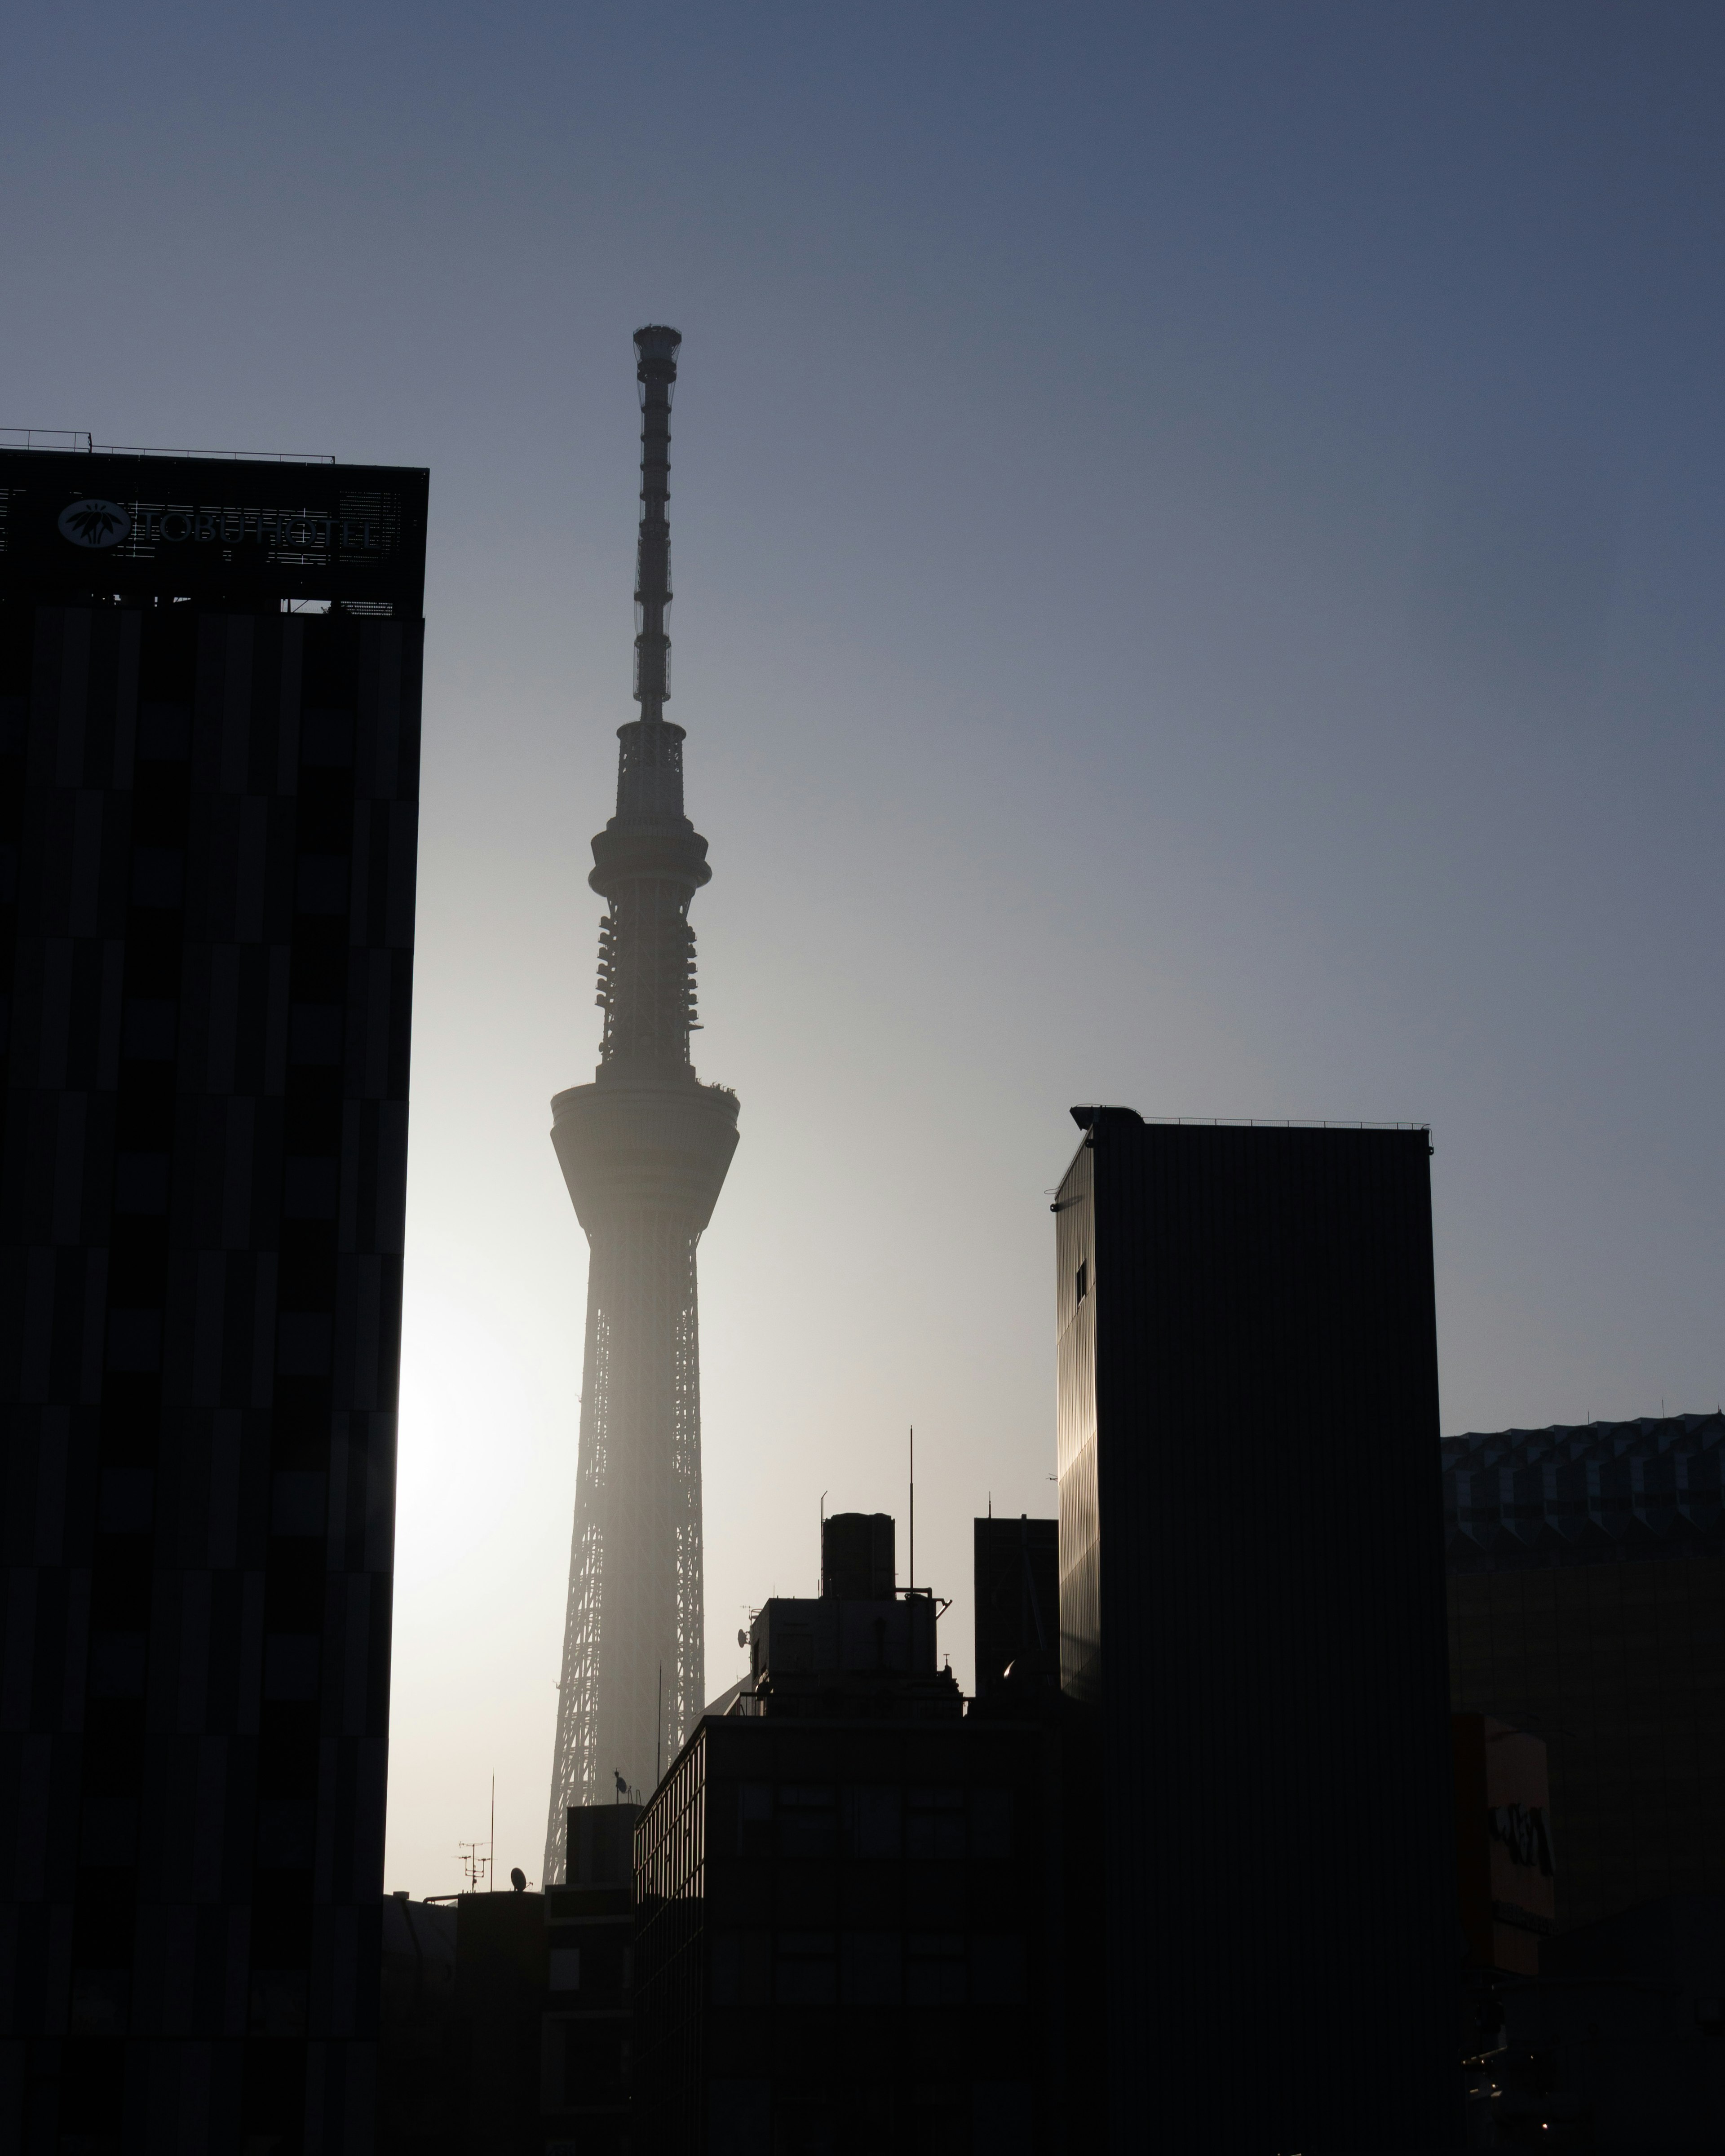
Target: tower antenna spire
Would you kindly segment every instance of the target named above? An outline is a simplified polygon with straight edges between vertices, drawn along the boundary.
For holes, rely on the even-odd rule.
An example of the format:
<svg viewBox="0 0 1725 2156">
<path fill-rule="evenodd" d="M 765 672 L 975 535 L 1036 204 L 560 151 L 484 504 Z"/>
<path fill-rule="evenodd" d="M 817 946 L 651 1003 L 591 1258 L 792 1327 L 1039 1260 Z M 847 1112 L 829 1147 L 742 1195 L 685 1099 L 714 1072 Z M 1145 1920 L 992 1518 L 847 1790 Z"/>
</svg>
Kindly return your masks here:
<svg viewBox="0 0 1725 2156">
<path fill-rule="evenodd" d="M 669 613 L 671 599 L 668 510 L 670 419 L 681 336 L 676 330 L 655 324 L 636 331 L 637 377 L 641 410 L 641 509 L 638 537 L 635 590 L 636 619 L 634 692 L 644 722 L 659 723 L 670 692 Z"/>
</svg>

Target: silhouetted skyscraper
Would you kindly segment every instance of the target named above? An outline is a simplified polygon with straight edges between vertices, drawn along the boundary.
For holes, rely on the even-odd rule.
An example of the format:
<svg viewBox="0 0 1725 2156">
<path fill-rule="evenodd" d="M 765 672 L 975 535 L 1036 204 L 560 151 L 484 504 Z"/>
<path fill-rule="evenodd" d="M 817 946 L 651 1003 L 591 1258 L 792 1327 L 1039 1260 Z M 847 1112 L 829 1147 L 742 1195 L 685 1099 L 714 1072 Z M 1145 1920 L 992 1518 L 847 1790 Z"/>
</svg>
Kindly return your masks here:
<svg viewBox="0 0 1725 2156">
<path fill-rule="evenodd" d="M 369 2151 L 377 2010 L 418 764 L 426 473 L 325 463 L 21 452 L 0 454 L 0 1413 L 4 1431 L 5 1675 L 0 1704 L 5 1920 L 0 1926 L 0 2148 Z"/>
<path fill-rule="evenodd" d="M 680 333 L 652 325 L 635 332 L 642 407 L 642 506 L 636 573 L 635 692 L 641 716 L 621 727 L 616 813 L 594 841 L 591 885 L 608 903 L 600 927 L 598 1002 L 605 1016 L 596 1081 L 554 1097 L 552 1140 L 590 1251 L 578 1484 L 557 1730 L 544 1863 L 546 1881 L 558 1878 L 567 1811 L 612 1798 L 617 1777 L 644 1789 L 680 1748 L 703 1702 L 704 1642 L 696 1250 L 737 1145 L 737 1099 L 728 1089 L 700 1083 L 689 1058 L 696 1019 L 695 937 L 687 916 L 693 894 L 710 879 L 706 842 L 683 814 L 681 729 L 662 716 L 669 687 L 668 440 Z"/>
</svg>

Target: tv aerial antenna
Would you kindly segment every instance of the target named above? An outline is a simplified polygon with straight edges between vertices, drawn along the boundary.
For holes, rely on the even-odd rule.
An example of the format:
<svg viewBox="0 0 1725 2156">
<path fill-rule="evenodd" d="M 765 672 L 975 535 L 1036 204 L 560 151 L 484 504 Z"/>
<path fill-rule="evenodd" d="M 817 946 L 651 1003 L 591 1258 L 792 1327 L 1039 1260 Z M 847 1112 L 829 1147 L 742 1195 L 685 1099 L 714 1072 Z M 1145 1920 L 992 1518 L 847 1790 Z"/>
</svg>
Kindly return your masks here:
<svg viewBox="0 0 1725 2156">
<path fill-rule="evenodd" d="M 495 1777 L 494 1774 L 491 1782 L 490 1839 L 484 1845 L 475 1841 L 458 1843 L 459 1856 L 467 1880 L 467 1892 L 478 1892 L 483 1886 L 495 1892 L 494 1867 L 495 1840 Z"/>
</svg>

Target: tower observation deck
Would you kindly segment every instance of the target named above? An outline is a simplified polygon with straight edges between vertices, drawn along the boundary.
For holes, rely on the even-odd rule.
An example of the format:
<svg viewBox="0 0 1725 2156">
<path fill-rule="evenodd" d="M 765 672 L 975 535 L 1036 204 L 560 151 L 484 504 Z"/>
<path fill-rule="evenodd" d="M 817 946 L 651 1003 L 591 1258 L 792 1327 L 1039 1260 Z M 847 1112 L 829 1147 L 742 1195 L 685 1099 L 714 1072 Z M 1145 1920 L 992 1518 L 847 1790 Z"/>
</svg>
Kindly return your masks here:
<svg viewBox="0 0 1725 2156">
<path fill-rule="evenodd" d="M 640 716 L 620 727 L 616 813 L 593 840 L 590 885 L 608 904 L 598 930 L 598 1002 L 604 1019 L 595 1081 L 555 1096 L 552 1139 L 590 1252 L 576 1502 L 555 1756 L 542 1877 L 562 1878 L 567 1808 L 612 1799 L 619 1775 L 632 1788 L 650 1789 L 659 1762 L 673 1758 L 701 1711 L 705 1679 L 696 1251 L 737 1142 L 737 1097 L 726 1088 L 700 1083 L 691 1061 L 690 1034 L 697 1028 L 692 896 L 710 877 L 706 842 L 683 813 L 682 728 L 665 720 L 670 661 L 669 422 L 680 336 L 676 330 L 652 325 L 635 332 L 642 413 L 641 513 L 637 556 L 634 694 Z"/>
</svg>

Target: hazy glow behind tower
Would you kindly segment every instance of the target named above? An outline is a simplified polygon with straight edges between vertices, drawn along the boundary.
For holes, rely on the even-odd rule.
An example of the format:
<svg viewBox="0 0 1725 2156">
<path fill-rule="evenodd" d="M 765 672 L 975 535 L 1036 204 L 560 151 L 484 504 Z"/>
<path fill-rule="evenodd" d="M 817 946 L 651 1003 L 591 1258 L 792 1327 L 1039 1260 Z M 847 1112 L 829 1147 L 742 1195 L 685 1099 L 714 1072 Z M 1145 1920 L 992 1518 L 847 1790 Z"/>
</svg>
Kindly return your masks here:
<svg viewBox="0 0 1725 2156">
<path fill-rule="evenodd" d="M 642 505 L 636 571 L 635 694 L 640 716 L 620 727 L 616 814 L 593 841 L 592 886 L 608 903 L 599 932 L 598 1002 L 605 1016 L 596 1081 L 555 1096 L 552 1137 L 590 1251 L 576 1511 L 544 1879 L 562 1876 L 566 1808 L 611 1799 L 616 1775 L 644 1789 L 675 1755 L 703 1704 L 704 1650 L 696 1244 L 711 1215 L 737 1143 L 737 1098 L 726 1089 L 699 1083 L 689 1057 L 696 1019 L 692 894 L 710 878 L 706 842 L 682 812 L 682 730 L 662 716 L 669 690 L 668 427 L 680 333 L 653 325 L 635 332 L 642 409 Z"/>
</svg>

